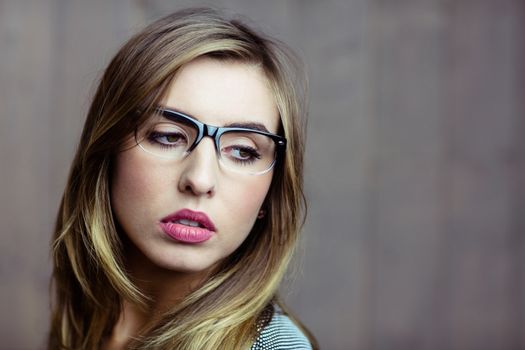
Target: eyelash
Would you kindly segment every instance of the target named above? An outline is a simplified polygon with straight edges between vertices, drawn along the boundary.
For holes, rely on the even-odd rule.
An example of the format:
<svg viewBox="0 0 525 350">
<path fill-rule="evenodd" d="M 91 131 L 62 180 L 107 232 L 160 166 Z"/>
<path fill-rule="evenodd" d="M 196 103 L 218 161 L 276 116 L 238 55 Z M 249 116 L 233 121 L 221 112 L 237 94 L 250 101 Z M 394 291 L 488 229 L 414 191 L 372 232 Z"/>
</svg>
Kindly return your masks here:
<svg viewBox="0 0 525 350">
<path fill-rule="evenodd" d="M 186 138 L 183 134 L 175 132 L 170 133 L 168 132 L 164 132 L 152 131 L 147 138 L 149 142 L 164 149 L 171 149 L 179 145 L 173 144 L 169 144 L 157 141 L 159 138 L 174 136 L 186 139 Z M 250 158 L 246 159 L 240 159 L 234 156 L 228 158 L 233 161 L 240 164 L 245 164 L 247 165 L 255 162 L 261 158 L 261 154 L 254 148 L 249 146 L 230 146 L 228 147 L 234 149 L 240 152 L 246 152 L 250 154 Z"/>
<path fill-rule="evenodd" d="M 238 150 L 240 152 L 246 152 L 250 154 L 250 158 L 248 159 L 241 159 L 234 157 L 230 158 L 235 162 L 237 162 L 243 164 L 250 164 L 256 161 L 257 160 L 261 159 L 261 155 L 255 148 L 247 146 L 229 146 L 231 147 Z"/>
<path fill-rule="evenodd" d="M 148 141 L 163 148 L 168 149 L 175 147 L 177 145 L 164 143 L 163 142 L 159 142 L 158 139 L 165 137 L 176 136 L 182 138 L 186 138 L 183 134 L 179 133 L 169 133 L 154 131 L 152 131 L 148 136 Z"/>
</svg>

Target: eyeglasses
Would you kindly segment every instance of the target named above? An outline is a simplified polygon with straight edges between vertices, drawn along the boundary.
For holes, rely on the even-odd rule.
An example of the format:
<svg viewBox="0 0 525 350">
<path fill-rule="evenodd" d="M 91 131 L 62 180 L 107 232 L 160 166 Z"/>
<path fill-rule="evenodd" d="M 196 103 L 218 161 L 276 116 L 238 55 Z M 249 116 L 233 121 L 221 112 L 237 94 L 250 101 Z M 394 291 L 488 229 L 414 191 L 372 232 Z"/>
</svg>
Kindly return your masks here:
<svg viewBox="0 0 525 350">
<path fill-rule="evenodd" d="M 261 175 L 271 170 L 274 166 L 278 157 L 283 153 L 286 147 L 286 141 L 284 137 L 261 130 L 243 127 L 218 127 L 205 124 L 182 113 L 159 107 L 156 111 L 154 116 L 139 129 L 135 130 L 135 139 L 138 146 L 146 152 L 161 158 L 175 160 L 181 160 L 191 153 L 205 136 L 212 137 L 220 164 L 231 170 L 244 174 Z"/>
</svg>

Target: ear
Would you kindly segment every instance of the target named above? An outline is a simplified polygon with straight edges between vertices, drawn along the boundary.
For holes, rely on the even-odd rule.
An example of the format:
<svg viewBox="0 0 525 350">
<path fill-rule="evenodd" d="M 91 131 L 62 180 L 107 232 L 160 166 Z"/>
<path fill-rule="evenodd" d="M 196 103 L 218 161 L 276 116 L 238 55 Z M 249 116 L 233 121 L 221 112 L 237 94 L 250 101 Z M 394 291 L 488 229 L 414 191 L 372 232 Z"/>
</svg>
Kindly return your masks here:
<svg viewBox="0 0 525 350">
<path fill-rule="evenodd" d="M 258 214 L 257 218 L 260 219 L 264 218 L 266 214 L 266 210 L 265 209 L 261 209 Z"/>
</svg>

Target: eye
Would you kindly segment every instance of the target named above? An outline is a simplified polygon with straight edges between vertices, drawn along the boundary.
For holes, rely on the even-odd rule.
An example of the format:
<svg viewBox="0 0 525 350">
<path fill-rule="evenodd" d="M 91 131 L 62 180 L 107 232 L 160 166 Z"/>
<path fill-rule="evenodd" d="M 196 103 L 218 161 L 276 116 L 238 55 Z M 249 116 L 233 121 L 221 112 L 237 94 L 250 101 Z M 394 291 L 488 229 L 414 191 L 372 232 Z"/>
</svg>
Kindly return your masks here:
<svg viewBox="0 0 525 350">
<path fill-rule="evenodd" d="M 251 147 L 245 146 L 234 145 L 223 148 L 220 152 L 224 154 L 229 158 L 234 161 L 244 163 L 251 163 L 260 160 L 261 156 L 257 150 Z"/>
<path fill-rule="evenodd" d="M 163 132 L 153 131 L 148 135 L 148 139 L 151 143 L 166 147 L 170 147 L 183 146 L 187 145 L 187 137 L 183 133 L 177 132 Z"/>
</svg>

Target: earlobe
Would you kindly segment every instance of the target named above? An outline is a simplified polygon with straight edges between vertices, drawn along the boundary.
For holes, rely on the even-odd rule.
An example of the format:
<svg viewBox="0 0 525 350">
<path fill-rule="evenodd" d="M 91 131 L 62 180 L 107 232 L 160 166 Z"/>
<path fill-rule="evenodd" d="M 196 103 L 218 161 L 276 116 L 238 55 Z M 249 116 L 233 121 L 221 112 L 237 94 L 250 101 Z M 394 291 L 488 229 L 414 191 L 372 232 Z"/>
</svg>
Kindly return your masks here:
<svg viewBox="0 0 525 350">
<path fill-rule="evenodd" d="M 266 211 L 263 209 L 261 209 L 258 214 L 257 218 L 260 219 L 264 218 L 266 214 Z"/>
</svg>

